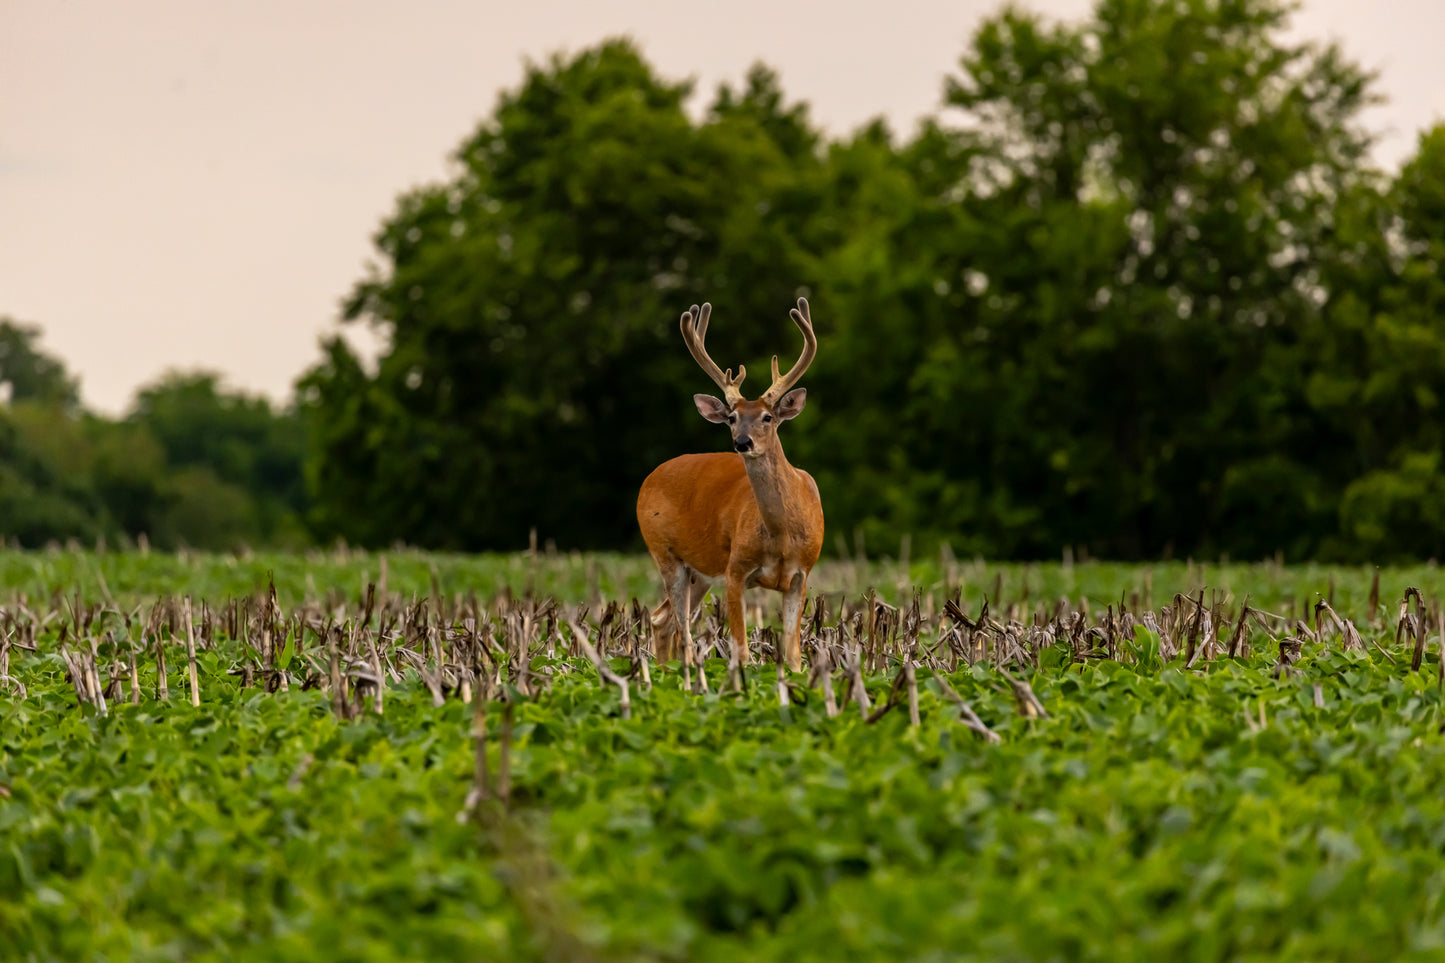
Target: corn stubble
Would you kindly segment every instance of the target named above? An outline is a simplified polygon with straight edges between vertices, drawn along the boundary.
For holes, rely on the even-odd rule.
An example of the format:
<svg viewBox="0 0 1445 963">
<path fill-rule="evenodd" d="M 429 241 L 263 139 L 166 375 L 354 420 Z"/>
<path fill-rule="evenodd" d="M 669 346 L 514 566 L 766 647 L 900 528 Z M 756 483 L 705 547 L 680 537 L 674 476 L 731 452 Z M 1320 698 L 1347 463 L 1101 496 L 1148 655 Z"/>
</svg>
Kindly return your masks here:
<svg viewBox="0 0 1445 963">
<path fill-rule="evenodd" d="M 571 605 L 552 598 L 502 593 L 494 597 L 410 598 L 370 585 L 353 601 L 309 602 L 284 612 L 274 589 L 212 605 L 174 596 L 126 612 L 109 599 L 88 604 L 76 596 L 38 604 L 22 596 L 0 605 L 0 691 L 22 700 L 28 694 L 10 669 L 12 658 L 41 656 L 50 638 L 80 703 L 104 715 L 116 701 L 142 702 L 142 673 L 152 681 L 151 700 L 168 702 L 170 665 L 184 659 L 188 702 L 201 704 L 200 657 L 221 659 L 239 686 L 274 693 L 296 688 L 324 690 L 337 717 L 352 720 L 364 712 L 384 713 L 387 687 L 420 684 L 438 707 L 453 699 L 477 706 L 476 738 L 486 739 L 485 704 L 534 700 L 562 675 L 592 671 L 603 690 L 617 690 L 616 712 L 625 720 L 639 710 L 632 693 L 648 692 L 657 680 L 692 692 L 744 696 L 769 673 L 783 714 L 819 693 L 828 719 L 842 714 L 851 702 L 868 723 L 877 723 L 896 706 L 908 706 L 910 725 L 920 725 L 919 683 L 955 711 L 958 722 L 991 742 L 999 739 L 948 682 L 949 675 L 978 665 L 993 670 L 999 693 L 1012 693 L 1020 716 L 1039 720 L 1050 715 L 1027 682 L 1047 651 L 1069 663 L 1108 660 L 1158 667 L 1181 659 L 1184 669 L 1198 669 L 1219 659 L 1248 659 L 1255 648 L 1272 660 L 1275 676 L 1287 675 L 1307 643 L 1357 651 L 1369 644 L 1394 663 L 1398 652 L 1418 672 L 1431 639 L 1445 649 L 1445 626 L 1440 603 L 1409 587 L 1399 604 L 1393 635 L 1378 616 L 1362 629 L 1319 596 L 1310 619 L 1269 612 L 1216 591 L 1178 594 L 1159 609 L 1146 608 L 1136 592 L 1092 613 L 1087 601 L 1019 599 L 965 612 L 956 589 L 950 599 L 916 590 L 908 606 L 893 606 L 874 592 L 814 596 L 803 610 L 804 673 L 787 672 L 774 627 L 757 620 L 749 642 L 757 664 L 752 676 L 731 661 L 721 604 L 704 607 L 692 659 L 656 664 L 646 607 L 637 601 Z M 506 791 L 479 770 L 469 807 Z"/>
<path fill-rule="evenodd" d="M 506 887 L 550 959 L 593 959 L 597 954 L 575 931 L 576 911 L 556 883 L 562 874 L 514 798 L 512 746 L 516 719 L 565 675 L 595 686 L 599 711 L 627 720 L 647 715 L 653 686 L 693 693 L 697 699 L 745 699 L 766 707 L 774 697 L 784 723 L 797 722 L 812 698 L 823 708 L 804 724 L 820 728 L 854 723 L 839 718 L 853 711 L 879 740 L 899 737 L 905 707 L 910 728 L 946 719 L 985 748 L 1003 742 L 1000 714 L 1016 713 L 1030 729 L 1052 715 L 1029 681 L 1041 670 L 1056 674 L 1072 663 L 1132 663 L 1142 671 L 1206 672 L 1215 663 L 1244 658 L 1288 677 L 1307 647 L 1378 653 L 1418 672 L 1429 648 L 1445 649 L 1441 602 L 1410 587 L 1388 619 L 1372 586 L 1368 621 L 1355 622 L 1336 611 L 1331 592 L 1279 614 L 1223 592 L 1200 589 L 1151 607 L 1152 585 L 1105 605 L 1030 596 L 1027 581 L 1015 599 L 1002 598 L 1002 581 L 995 579 L 990 599 L 966 608 L 953 579 L 944 591 L 901 593 L 907 604 L 891 604 L 872 590 L 822 594 L 809 599 L 802 618 L 804 672 L 788 672 L 776 628 L 755 617 L 750 670 L 733 664 L 721 605 L 703 606 L 692 660 L 656 663 L 647 608 L 635 599 L 577 604 L 529 594 L 409 596 L 369 582 L 357 596 L 281 606 L 275 588 L 218 603 L 179 595 L 127 610 L 108 596 L 90 603 L 77 596 L 0 601 L 0 699 L 28 699 L 14 666 L 27 660 L 57 659 L 82 711 L 103 714 L 143 702 L 186 710 L 182 698 L 171 699 L 169 680 L 186 687 L 185 700 L 196 706 L 228 685 L 255 695 L 314 689 L 324 693 L 331 712 L 344 721 L 386 712 L 388 692 L 423 693 L 436 705 L 466 703 L 475 766 L 456 821 L 473 827 L 486 851 L 496 855 Z M 1001 695 L 979 713 L 955 686 L 961 672 Z M 1248 706 L 1242 723 L 1257 732 L 1273 724 L 1262 700 Z M 307 753 L 286 782 L 293 792 L 305 789 L 315 760 Z M 1313 684 L 1314 706 L 1325 706 L 1325 689 Z"/>
</svg>

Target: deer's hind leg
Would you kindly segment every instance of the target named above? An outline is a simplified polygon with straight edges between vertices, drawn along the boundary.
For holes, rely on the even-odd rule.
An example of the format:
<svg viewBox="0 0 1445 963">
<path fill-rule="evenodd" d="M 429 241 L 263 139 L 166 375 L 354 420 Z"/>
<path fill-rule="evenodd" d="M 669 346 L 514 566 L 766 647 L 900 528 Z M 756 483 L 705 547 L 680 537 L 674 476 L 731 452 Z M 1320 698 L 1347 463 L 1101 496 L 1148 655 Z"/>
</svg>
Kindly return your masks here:
<svg viewBox="0 0 1445 963">
<path fill-rule="evenodd" d="M 684 665 L 692 665 L 696 655 L 691 632 L 691 624 L 696 613 L 693 595 L 695 591 L 699 602 L 703 593 L 703 587 L 699 585 L 695 572 L 684 563 L 677 563 L 669 585 L 668 598 L 674 623 L 674 638 L 681 646 Z"/>
<path fill-rule="evenodd" d="M 661 604 L 652 610 L 650 618 L 654 637 L 654 654 L 659 661 L 667 661 L 677 657 L 681 653 L 685 661 L 689 660 L 693 651 L 691 624 L 701 606 L 701 601 L 706 589 L 692 568 L 670 555 L 663 558 L 654 557 L 664 583 L 665 596 Z"/>
<path fill-rule="evenodd" d="M 653 638 L 654 654 L 658 661 L 665 661 L 671 658 L 676 638 L 670 598 L 664 598 L 660 604 L 651 610 L 650 617 Z"/>
<path fill-rule="evenodd" d="M 654 645 L 654 656 L 660 663 L 675 658 L 678 639 L 678 622 L 674 615 L 675 609 L 673 602 L 674 586 L 677 570 L 683 567 L 673 556 L 665 554 L 661 556 L 654 554 L 653 558 L 663 582 L 664 596 L 660 604 L 653 609 L 650 614 Z"/>
</svg>

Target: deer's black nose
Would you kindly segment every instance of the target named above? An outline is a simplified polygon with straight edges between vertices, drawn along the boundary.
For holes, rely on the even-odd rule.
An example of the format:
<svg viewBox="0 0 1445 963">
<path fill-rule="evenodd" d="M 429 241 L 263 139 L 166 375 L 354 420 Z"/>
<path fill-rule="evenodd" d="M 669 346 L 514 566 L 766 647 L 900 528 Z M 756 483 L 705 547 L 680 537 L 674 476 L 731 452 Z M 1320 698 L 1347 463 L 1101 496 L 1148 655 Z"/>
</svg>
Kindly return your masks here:
<svg viewBox="0 0 1445 963">
<path fill-rule="evenodd" d="M 735 440 L 734 444 L 735 450 L 740 453 L 748 452 L 752 449 L 753 443 L 751 439 L 746 437 Z"/>
</svg>

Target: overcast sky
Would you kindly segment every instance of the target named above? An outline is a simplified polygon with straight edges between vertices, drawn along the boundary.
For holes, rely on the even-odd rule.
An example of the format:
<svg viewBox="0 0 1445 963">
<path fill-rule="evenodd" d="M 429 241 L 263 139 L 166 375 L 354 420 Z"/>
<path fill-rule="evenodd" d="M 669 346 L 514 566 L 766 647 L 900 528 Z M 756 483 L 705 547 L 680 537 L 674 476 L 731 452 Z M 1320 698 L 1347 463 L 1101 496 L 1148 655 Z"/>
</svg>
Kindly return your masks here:
<svg viewBox="0 0 1445 963">
<path fill-rule="evenodd" d="M 373 232 L 405 188 L 445 176 L 447 155 L 493 107 L 498 91 L 519 82 L 524 62 L 627 33 L 667 78 L 695 77 L 705 95 L 759 59 L 778 69 L 788 96 L 809 102 L 816 122 L 841 135 L 881 114 L 903 133 L 938 105 L 943 77 L 952 70 L 979 18 L 999 8 L 996 0 L 846 0 L 510 0 L 499 2 L 324 0 L 0 0 L 0 313 L 43 326 L 46 345 L 80 375 L 85 403 L 108 413 L 124 410 L 136 388 L 170 368 L 221 370 L 233 386 L 286 398 L 294 378 L 318 357 L 317 338 L 337 326 L 338 302 L 364 271 Z M 1418 130 L 1445 117 L 1445 72 L 1440 51 L 1445 0 L 1305 0 L 1296 35 L 1339 39 L 1352 58 L 1377 71 L 1389 103 L 1366 117 L 1381 136 L 1377 159 L 1388 168 L 1413 151 Z M 1078 18 L 1092 6 L 1087 0 L 1032 0 L 1026 5 L 1046 14 Z"/>
</svg>

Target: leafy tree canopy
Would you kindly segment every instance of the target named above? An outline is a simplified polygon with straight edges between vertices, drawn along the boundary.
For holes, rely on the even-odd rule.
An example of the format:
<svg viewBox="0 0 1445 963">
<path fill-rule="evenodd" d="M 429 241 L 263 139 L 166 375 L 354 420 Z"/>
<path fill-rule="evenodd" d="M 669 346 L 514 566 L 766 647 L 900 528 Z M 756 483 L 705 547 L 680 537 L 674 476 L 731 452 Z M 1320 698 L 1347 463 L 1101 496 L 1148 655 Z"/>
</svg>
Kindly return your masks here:
<svg viewBox="0 0 1445 963">
<path fill-rule="evenodd" d="M 577 546 L 618 545 L 633 537 L 627 494 L 658 461 L 684 450 L 709 446 L 680 385 L 707 386 L 678 344 L 676 319 L 685 305 L 708 297 L 717 306 L 717 350 L 724 357 L 751 357 L 796 338 L 785 313 L 808 269 L 816 160 L 805 110 L 784 105 L 773 74 L 756 69 L 742 92 L 724 89 L 701 122 L 684 112 L 689 85 L 660 81 L 628 42 L 613 41 L 574 57 L 531 67 L 521 88 L 503 95 L 491 117 L 458 149 L 453 179 L 406 194 L 375 240 L 386 264 L 354 290 L 346 314 L 382 327 L 390 343 L 375 373 L 368 373 L 339 338 L 326 343 L 326 359 L 302 384 L 314 407 L 312 477 L 321 527 L 369 544 L 398 539 L 457 549 L 519 545 L 532 524 Z"/>
<path fill-rule="evenodd" d="M 66 370 L 62 361 L 40 350 L 39 343 L 41 332 L 39 327 L 20 323 L 8 317 L 0 316 L 0 397 L 13 401 L 34 401 L 74 408 L 79 404 L 78 382 Z"/>
<path fill-rule="evenodd" d="M 516 547 L 530 527 L 578 547 L 635 545 L 631 507 L 639 479 L 667 456 L 722 444 L 693 414 L 687 397 L 707 386 L 678 342 L 674 318 L 694 300 L 715 303 L 714 354 L 732 365 L 792 349 L 782 309 L 800 292 L 813 298 L 822 348 L 811 373 L 808 417 L 789 427 L 788 449 L 819 478 L 832 532 L 890 546 L 904 534 L 994 556 L 1041 557 L 1070 544 L 1098 555 L 1438 553 L 1445 527 L 1425 511 L 1440 447 L 1431 416 L 1445 368 L 1435 310 L 1442 199 L 1437 135 L 1393 184 L 1370 168 L 1358 111 L 1372 100 L 1371 77 L 1332 47 L 1287 40 L 1288 4 L 1271 0 L 1101 0 L 1085 21 L 1059 24 L 1011 7 L 984 21 L 945 84 L 943 110 L 903 142 L 878 121 L 839 141 L 824 138 L 764 66 L 690 115 L 691 85 L 660 79 L 625 40 L 534 66 L 458 150 L 452 178 L 405 195 L 375 238 L 382 262 L 352 293 L 346 315 L 381 327 L 389 344 L 372 373 L 337 338 L 304 383 L 314 433 L 309 466 L 319 529 L 371 544 L 399 540 L 455 548 Z"/>
<path fill-rule="evenodd" d="M 833 548 L 951 545 L 955 551 L 1010 558 L 1052 557 L 1068 546 L 1099 556 L 1131 558 L 1190 554 L 1374 559 L 1439 556 L 1445 547 L 1440 478 L 1445 361 L 1440 264 L 1445 252 L 1445 132 L 1428 132 L 1397 178 L 1372 170 L 1358 112 L 1373 99 L 1371 77 L 1332 46 L 1292 41 L 1282 0 L 1098 0 L 1089 18 L 1061 24 L 1010 6 L 984 21 L 943 83 L 940 111 L 904 138 L 877 120 L 843 138 L 824 136 L 766 65 L 706 96 L 656 73 L 625 39 L 534 64 L 456 149 L 448 177 L 405 193 L 375 235 L 377 261 L 344 301 L 347 321 L 374 326 L 386 344 L 374 366 L 334 337 L 302 380 L 297 411 L 226 391 L 212 375 L 171 375 L 144 391 L 122 424 L 83 416 L 65 369 L 38 350 L 35 329 L 0 322 L 0 375 L 16 400 L 1 418 L 9 501 L 0 531 L 146 532 L 170 545 L 341 537 L 360 544 L 503 550 L 524 544 L 530 527 L 568 547 L 638 547 L 632 505 L 642 477 L 669 456 L 724 447 L 726 436 L 697 417 L 689 396 L 712 388 L 680 344 L 678 315 L 704 298 L 716 308 L 709 349 L 725 366 L 748 365 L 756 396 L 773 353 L 789 358 L 799 343 L 785 311 L 799 294 L 810 297 L 820 342 L 806 413 L 783 432 L 791 459 L 818 477 Z"/>
</svg>

